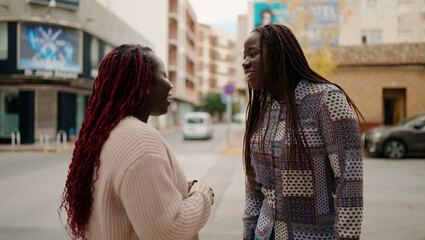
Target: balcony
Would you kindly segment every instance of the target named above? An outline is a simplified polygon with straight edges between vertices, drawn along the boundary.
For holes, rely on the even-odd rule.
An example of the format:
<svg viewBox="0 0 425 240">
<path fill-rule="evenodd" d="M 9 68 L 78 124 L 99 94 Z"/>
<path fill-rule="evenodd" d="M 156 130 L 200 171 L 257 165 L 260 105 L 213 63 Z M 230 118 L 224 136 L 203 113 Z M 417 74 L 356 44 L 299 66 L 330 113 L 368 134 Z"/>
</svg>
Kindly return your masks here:
<svg viewBox="0 0 425 240">
<path fill-rule="evenodd" d="M 178 0 L 169 0 L 169 7 L 170 13 L 173 13 L 178 14 Z"/>
</svg>

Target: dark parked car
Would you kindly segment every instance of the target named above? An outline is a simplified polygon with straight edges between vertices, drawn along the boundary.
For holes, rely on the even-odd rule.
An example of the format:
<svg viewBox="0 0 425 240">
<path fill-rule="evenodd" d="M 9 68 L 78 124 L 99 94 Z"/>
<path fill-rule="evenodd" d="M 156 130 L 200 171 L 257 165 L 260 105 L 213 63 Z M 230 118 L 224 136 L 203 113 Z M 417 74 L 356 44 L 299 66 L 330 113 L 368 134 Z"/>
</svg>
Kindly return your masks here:
<svg viewBox="0 0 425 240">
<path fill-rule="evenodd" d="M 364 148 L 367 153 L 379 154 L 389 158 L 403 158 L 407 152 L 425 152 L 425 114 L 421 114 L 421 115 L 404 120 L 393 126 L 386 126 L 370 129 L 368 135 L 363 134 Z"/>
</svg>

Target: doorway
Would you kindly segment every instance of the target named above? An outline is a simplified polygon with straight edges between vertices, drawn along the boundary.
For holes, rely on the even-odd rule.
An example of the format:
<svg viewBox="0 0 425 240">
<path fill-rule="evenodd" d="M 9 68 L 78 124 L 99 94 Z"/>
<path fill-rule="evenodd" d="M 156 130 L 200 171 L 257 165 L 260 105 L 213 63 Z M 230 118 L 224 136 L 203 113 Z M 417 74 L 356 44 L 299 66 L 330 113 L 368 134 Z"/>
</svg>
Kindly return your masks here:
<svg viewBox="0 0 425 240">
<path fill-rule="evenodd" d="M 393 125 L 404 119 L 406 116 L 406 89 L 383 89 L 384 121 L 384 125 Z"/>
</svg>

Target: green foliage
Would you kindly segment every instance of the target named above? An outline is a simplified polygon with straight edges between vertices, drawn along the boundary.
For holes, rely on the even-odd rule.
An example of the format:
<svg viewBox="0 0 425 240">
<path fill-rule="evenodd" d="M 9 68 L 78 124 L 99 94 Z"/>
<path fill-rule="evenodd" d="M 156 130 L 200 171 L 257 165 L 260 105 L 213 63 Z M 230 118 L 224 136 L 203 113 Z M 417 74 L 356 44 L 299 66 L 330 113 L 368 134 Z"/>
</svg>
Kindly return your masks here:
<svg viewBox="0 0 425 240">
<path fill-rule="evenodd" d="M 337 63 L 333 60 L 332 55 L 332 53 L 329 48 L 322 48 L 324 49 L 316 50 L 306 50 L 305 53 L 311 67 L 314 70 L 319 74 L 326 77 L 328 75 L 332 73 L 337 66 Z"/>
<path fill-rule="evenodd" d="M 221 113 L 226 111 L 226 105 L 222 103 L 221 102 L 221 94 L 219 93 L 210 93 L 206 95 L 203 100 L 204 106 L 205 111 L 211 114 L 214 112 L 219 112 Z"/>
<path fill-rule="evenodd" d="M 235 103 L 232 104 L 232 114 L 239 113 L 240 112 L 240 108 L 239 104 L 235 102 Z"/>
</svg>

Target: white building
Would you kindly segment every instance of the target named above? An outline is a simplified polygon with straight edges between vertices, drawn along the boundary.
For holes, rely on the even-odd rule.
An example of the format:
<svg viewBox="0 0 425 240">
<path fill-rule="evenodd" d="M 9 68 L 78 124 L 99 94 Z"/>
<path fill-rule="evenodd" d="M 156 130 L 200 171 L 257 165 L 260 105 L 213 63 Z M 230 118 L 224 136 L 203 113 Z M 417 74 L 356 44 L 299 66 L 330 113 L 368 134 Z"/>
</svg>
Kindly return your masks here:
<svg viewBox="0 0 425 240">
<path fill-rule="evenodd" d="M 340 45 L 382 44 L 405 43 L 414 43 L 425 42 L 425 0 L 347 0 L 347 9 L 349 14 L 342 17 L 340 28 Z"/>
<path fill-rule="evenodd" d="M 109 10 L 114 13 L 127 24 L 146 37 L 152 44 L 154 50 L 164 62 L 169 72 L 169 79 L 173 85 L 173 102 L 167 115 L 152 119 L 151 123 L 161 128 L 178 124 L 183 120 L 183 115 L 187 112 L 193 111 L 193 107 L 199 104 L 197 69 L 198 60 L 197 39 L 198 24 L 195 13 L 187 0 L 122 0 L 118 1 L 104 0 L 96 0 Z"/>
</svg>

